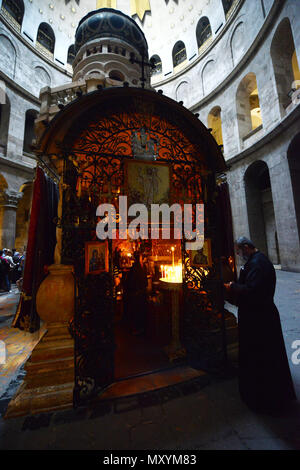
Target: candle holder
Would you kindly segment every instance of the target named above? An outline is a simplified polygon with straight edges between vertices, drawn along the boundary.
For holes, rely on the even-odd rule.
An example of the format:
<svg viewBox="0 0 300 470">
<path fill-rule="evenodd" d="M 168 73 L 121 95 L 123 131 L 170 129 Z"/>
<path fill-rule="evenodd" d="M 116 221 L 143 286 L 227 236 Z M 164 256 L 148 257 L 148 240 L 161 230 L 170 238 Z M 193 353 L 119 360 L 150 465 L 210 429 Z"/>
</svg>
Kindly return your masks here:
<svg viewBox="0 0 300 470">
<path fill-rule="evenodd" d="M 171 318 L 172 328 L 172 338 L 170 343 L 165 349 L 171 363 L 172 362 L 177 359 L 182 358 L 186 356 L 186 352 L 185 348 L 181 344 L 180 340 L 179 327 L 179 294 L 182 288 L 182 279 L 176 281 L 171 278 L 160 278 L 160 286 L 162 290 L 170 291 L 171 295 L 171 306 L 172 314 Z"/>
</svg>

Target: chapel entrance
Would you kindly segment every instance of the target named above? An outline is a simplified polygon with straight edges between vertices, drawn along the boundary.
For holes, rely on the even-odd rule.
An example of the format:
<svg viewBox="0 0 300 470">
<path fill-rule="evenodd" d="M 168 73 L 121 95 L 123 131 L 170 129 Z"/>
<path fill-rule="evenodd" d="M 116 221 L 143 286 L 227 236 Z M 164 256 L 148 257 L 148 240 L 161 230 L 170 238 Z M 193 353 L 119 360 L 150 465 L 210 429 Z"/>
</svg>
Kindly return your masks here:
<svg viewBox="0 0 300 470">
<path fill-rule="evenodd" d="M 185 354 L 180 354 L 179 347 L 174 357 L 169 352 L 168 346 L 172 343 L 173 336 L 172 330 L 174 320 L 178 326 L 182 323 L 182 303 L 182 279 L 178 289 L 178 299 L 177 312 L 172 312 L 172 294 L 163 285 L 167 270 L 173 270 L 173 279 L 177 275 L 182 278 L 181 240 L 150 240 L 139 241 L 119 240 L 113 243 L 113 251 L 115 298 L 114 330 L 115 336 L 115 379 L 118 380 L 123 378 L 152 372 L 168 368 L 185 360 Z"/>
</svg>

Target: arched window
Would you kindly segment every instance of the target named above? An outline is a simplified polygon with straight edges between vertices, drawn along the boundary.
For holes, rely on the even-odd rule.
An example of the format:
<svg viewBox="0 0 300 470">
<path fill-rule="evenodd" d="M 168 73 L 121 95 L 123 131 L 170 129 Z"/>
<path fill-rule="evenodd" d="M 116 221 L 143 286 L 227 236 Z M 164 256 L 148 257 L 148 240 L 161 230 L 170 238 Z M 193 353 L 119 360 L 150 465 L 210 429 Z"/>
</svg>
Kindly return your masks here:
<svg viewBox="0 0 300 470">
<path fill-rule="evenodd" d="M 182 63 L 187 59 L 186 50 L 184 43 L 181 41 L 179 41 L 174 45 L 172 54 L 173 62 L 173 66 L 175 67 Z"/>
<path fill-rule="evenodd" d="M 234 0 L 222 0 L 223 7 L 225 15 L 226 17 L 229 12 L 234 2 Z"/>
<path fill-rule="evenodd" d="M 72 65 L 75 58 L 75 48 L 74 44 L 70 46 L 68 50 L 67 63 L 71 65 Z"/>
<path fill-rule="evenodd" d="M 283 116 L 287 107 L 291 102 L 291 97 L 293 90 L 298 88 L 298 84 L 293 82 L 300 80 L 300 75 L 298 59 L 296 54 L 294 40 L 289 19 L 285 17 L 279 25 L 274 35 L 271 46 L 271 55 L 273 66 L 281 114 Z"/>
<path fill-rule="evenodd" d="M 31 147 L 32 141 L 35 137 L 34 130 L 34 122 L 37 116 L 37 111 L 33 110 L 28 110 L 26 111 L 25 120 L 24 137 L 23 144 L 23 151 L 27 153 L 32 153 L 32 149 Z"/>
<path fill-rule="evenodd" d="M 124 76 L 120 71 L 116 70 L 111 70 L 109 73 L 109 78 L 114 79 L 112 80 L 123 82 L 125 81 L 125 77 Z"/>
<path fill-rule="evenodd" d="M 54 52 L 55 40 L 55 36 L 51 26 L 44 22 L 40 24 L 37 35 L 37 41 L 38 45 L 50 52 L 52 55 Z"/>
<path fill-rule="evenodd" d="M 9 19 L 13 20 L 13 24 L 15 21 L 19 27 L 19 30 L 22 24 L 24 13 L 24 5 L 23 0 L 3 0 L 2 5 L 2 10 L 4 10 L 4 13 L 6 17 L 7 15 Z"/>
<path fill-rule="evenodd" d="M 156 67 L 152 69 L 151 70 L 151 75 L 157 75 L 162 73 L 162 62 L 159 56 L 157 55 L 153 55 L 150 60 L 150 62 Z"/>
<path fill-rule="evenodd" d="M 207 17 L 202 17 L 197 24 L 196 33 L 198 48 L 199 48 L 212 36 L 212 32 L 209 20 Z"/>
<path fill-rule="evenodd" d="M 256 129 L 262 125 L 262 121 L 260 105 L 257 82 L 256 77 L 254 73 L 249 73 L 242 81 L 239 86 L 237 92 L 237 112 L 240 136 L 243 140 L 251 131 Z"/>
<path fill-rule="evenodd" d="M 211 133 L 212 135 L 215 139 L 218 145 L 222 146 L 223 144 L 222 128 L 221 115 L 221 108 L 218 106 L 213 108 L 210 112 L 208 116 L 208 128 L 212 129 Z"/>
</svg>

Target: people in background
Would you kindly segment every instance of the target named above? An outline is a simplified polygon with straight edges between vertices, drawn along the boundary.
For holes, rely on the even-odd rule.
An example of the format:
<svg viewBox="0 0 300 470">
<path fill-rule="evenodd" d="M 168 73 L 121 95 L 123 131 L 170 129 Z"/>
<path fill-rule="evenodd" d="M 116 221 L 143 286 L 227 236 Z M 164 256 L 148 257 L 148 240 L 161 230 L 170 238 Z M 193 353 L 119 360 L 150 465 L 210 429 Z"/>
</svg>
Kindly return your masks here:
<svg viewBox="0 0 300 470">
<path fill-rule="evenodd" d="M 25 260 L 25 250 L 23 254 L 14 249 L 11 250 L 6 248 L 0 249 L 0 291 L 7 293 L 11 292 L 11 288 L 12 284 L 16 284 L 21 286 L 20 281 L 22 281 L 22 276 L 24 268 Z"/>
<path fill-rule="evenodd" d="M 16 283 L 21 276 L 22 272 L 22 269 L 20 265 L 21 257 L 22 255 L 15 249 L 13 249 L 12 252 L 12 259 L 15 265 L 13 268 L 12 273 L 12 283 Z"/>
<path fill-rule="evenodd" d="M 6 292 L 10 292 L 11 290 L 11 279 L 10 272 L 14 265 L 14 264 L 10 255 L 9 256 L 9 251 L 10 250 L 5 249 L 1 250 L 2 253 L 0 258 L 1 260 L 2 281 L 2 287 L 5 293 Z"/>
<path fill-rule="evenodd" d="M 22 291 L 23 279 L 23 274 L 25 266 L 26 253 L 25 249 L 23 253 L 20 257 L 19 262 L 19 264 L 20 276 L 16 282 L 17 287 L 20 292 Z"/>
</svg>

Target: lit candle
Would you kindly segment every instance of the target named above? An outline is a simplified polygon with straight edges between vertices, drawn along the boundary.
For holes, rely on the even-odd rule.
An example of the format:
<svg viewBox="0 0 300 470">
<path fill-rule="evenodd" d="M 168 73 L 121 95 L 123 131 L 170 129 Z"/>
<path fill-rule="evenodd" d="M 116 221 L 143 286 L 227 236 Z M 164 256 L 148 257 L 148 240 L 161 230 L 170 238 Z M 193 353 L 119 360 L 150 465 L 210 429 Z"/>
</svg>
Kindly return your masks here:
<svg viewBox="0 0 300 470">
<path fill-rule="evenodd" d="M 171 249 L 172 253 L 172 264 L 174 268 L 174 251 L 175 249 L 172 245 Z"/>
</svg>

